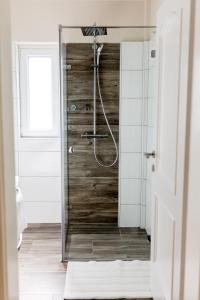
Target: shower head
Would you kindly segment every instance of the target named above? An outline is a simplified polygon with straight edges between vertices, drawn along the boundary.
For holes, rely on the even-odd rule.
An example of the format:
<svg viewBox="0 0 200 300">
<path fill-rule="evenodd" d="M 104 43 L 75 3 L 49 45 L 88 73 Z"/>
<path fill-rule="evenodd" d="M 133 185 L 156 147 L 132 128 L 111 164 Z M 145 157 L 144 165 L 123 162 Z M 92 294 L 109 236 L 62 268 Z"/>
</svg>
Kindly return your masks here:
<svg viewBox="0 0 200 300">
<path fill-rule="evenodd" d="M 82 32 L 83 35 L 86 36 L 92 36 L 107 35 L 107 28 L 105 27 L 97 27 L 93 26 L 95 27 L 83 27 L 81 28 Z"/>
<path fill-rule="evenodd" d="M 103 48 L 104 45 L 102 44 L 101 43 L 99 47 L 98 45 L 97 52 L 97 66 L 99 67 L 100 58 L 101 52 Z"/>
<path fill-rule="evenodd" d="M 104 45 L 103 44 L 99 44 L 101 45 L 97 48 L 97 52 L 100 54 L 102 50 Z"/>
</svg>

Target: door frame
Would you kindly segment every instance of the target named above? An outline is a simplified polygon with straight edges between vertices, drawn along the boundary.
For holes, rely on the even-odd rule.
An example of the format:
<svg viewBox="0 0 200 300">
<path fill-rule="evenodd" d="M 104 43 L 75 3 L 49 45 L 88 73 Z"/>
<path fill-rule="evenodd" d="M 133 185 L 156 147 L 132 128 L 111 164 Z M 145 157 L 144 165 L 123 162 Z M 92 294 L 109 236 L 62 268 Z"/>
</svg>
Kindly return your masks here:
<svg viewBox="0 0 200 300">
<path fill-rule="evenodd" d="M 17 242 L 16 209 L 15 182 L 14 177 L 15 173 L 14 160 L 14 142 L 13 109 L 12 84 L 11 46 L 10 17 L 10 12 L 9 1 L 3 0 L 0 3 L 0 299 L 5 300 L 18 300 L 18 279 L 17 256 Z"/>
<path fill-rule="evenodd" d="M 13 118 L 12 114 L 11 75 L 11 55 L 7 55 L 7 53 L 11 52 L 9 25 L 4 32 L 0 32 L 4 38 L 6 37 L 7 42 L 1 43 L 4 48 L 1 52 L 0 61 L 0 72 L 8 70 L 6 79 L 1 77 L 0 88 L 0 120 L 3 120 L 0 123 L 0 218 L 1 222 L 0 231 L 0 298 L 3 300 L 18 300 L 17 275 L 17 266 L 16 233 L 16 227 L 15 194 L 14 189 L 10 188 L 14 183 L 14 145 L 13 141 L 14 139 L 12 122 Z M 0 1 L 0 5 L 0 28 L 4 21 L 4 25 L 9 23 L 9 9 L 7 0 Z M 188 178 L 188 168 L 185 168 L 185 172 L 184 177 L 187 190 Z M 189 151 L 187 145 L 190 139 L 189 133 L 186 138 L 186 152 Z M 4 82 L 6 87 L 8 84 L 8 91 L 1 87 Z M 187 200 L 187 194 L 184 194 L 184 201 L 186 205 Z M 191 89 L 191 87 L 188 83 L 188 93 Z M 190 46 L 190 53 L 193 49 L 192 44 Z M 190 102 L 188 98 L 188 108 L 190 108 Z M 182 238 L 184 241 L 185 235 L 185 231 Z M 13 211 L 7 211 L 9 207 Z M 189 126 L 189 122 L 187 122 L 187 126 Z M 185 205 L 184 211 L 185 213 L 186 206 Z M 182 278 L 183 280 L 184 274 L 183 273 Z M 184 261 L 182 258 L 182 264 Z"/>
</svg>

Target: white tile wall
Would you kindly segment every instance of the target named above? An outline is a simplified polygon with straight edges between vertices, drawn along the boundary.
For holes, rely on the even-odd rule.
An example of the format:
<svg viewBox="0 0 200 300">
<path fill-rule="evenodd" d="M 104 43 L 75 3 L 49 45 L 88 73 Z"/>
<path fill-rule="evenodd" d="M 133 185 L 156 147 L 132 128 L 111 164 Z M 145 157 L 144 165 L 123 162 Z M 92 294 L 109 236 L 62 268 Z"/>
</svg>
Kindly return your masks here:
<svg viewBox="0 0 200 300">
<path fill-rule="evenodd" d="M 148 91 L 149 87 L 148 83 L 149 77 L 149 70 L 147 69 L 146 68 L 143 72 L 143 81 L 144 79 L 143 86 L 143 92 L 144 98 L 148 98 Z"/>
<path fill-rule="evenodd" d="M 140 205 L 121 205 L 120 210 L 120 226 L 123 227 L 138 227 L 138 224 L 140 224 Z"/>
<path fill-rule="evenodd" d="M 141 125 L 142 121 L 142 100 L 140 99 L 121 99 L 120 110 L 120 125 Z"/>
<path fill-rule="evenodd" d="M 152 66 L 150 70 L 149 68 L 148 85 L 148 98 L 154 98 L 155 94 L 154 96 L 155 90 L 155 68 L 153 67 Z"/>
<path fill-rule="evenodd" d="M 146 187 L 146 229 L 148 234 L 151 234 L 151 191 L 152 193 L 151 188 L 151 182 L 147 180 Z"/>
<path fill-rule="evenodd" d="M 121 87 L 120 110 L 120 145 L 119 174 L 120 189 L 119 210 L 120 220 L 119 225 L 123 227 L 132 226 L 140 226 L 144 228 L 150 227 L 150 202 L 147 194 L 150 190 L 146 185 L 150 186 L 148 179 L 151 175 L 152 160 L 147 160 L 144 156 L 144 152 L 154 150 L 154 145 L 153 134 L 154 128 L 155 110 L 154 106 L 155 102 L 153 98 L 154 92 L 153 84 L 155 75 L 155 71 L 153 67 L 155 60 L 151 59 L 149 61 L 152 45 L 149 46 L 149 42 L 123 42 L 121 45 Z M 149 202 L 147 208 L 147 197 Z"/>
<path fill-rule="evenodd" d="M 60 138 L 19 138 L 18 145 L 18 151 L 23 152 L 28 151 L 35 152 L 40 152 L 44 151 L 48 152 L 55 151 L 60 151 Z"/>
<path fill-rule="evenodd" d="M 143 66 L 143 43 L 139 42 L 123 42 L 121 48 L 121 69 L 124 70 L 142 70 Z"/>
<path fill-rule="evenodd" d="M 141 179 L 121 179 L 121 185 L 120 189 L 121 199 L 121 205 L 127 204 L 134 205 L 140 205 L 141 189 Z"/>
<path fill-rule="evenodd" d="M 143 71 L 127 71 L 123 70 L 125 71 L 121 71 L 121 97 L 124 98 L 142 98 L 143 96 L 143 87 L 142 85 Z"/>
<path fill-rule="evenodd" d="M 119 225 L 123 227 L 136 227 L 140 226 L 140 220 L 141 194 L 142 190 L 141 183 L 141 166 L 142 138 L 143 110 L 143 82 L 144 76 L 143 71 L 144 63 L 144 46 L 142 42 L 123 42 L 121 45 L 121 87 L 120 110 L 120 142 L 119 177 L 120 192 L 119 207 L 119 217 L 120 215 Z"/>
<path fill-rule="evenodd" d="M 121 153 L 121 177 L 122 179 L 131 178 L 141 178 L 141 153 Z"/>
<path fill-rule="evenodd" d="M 145 70 L 149 68 L 149 43 L 148 41 L 144 41 L 143 44 L 143 70 Z"/>
<path fill-rule="evenodd" d="M 141 152 L 141 126 L 121 126 L 121 152 Z"/>
<path fill-rule="evenodd" d="M 22 176 L 60 176 L 61 172 L 60 166 L 61 166 L 60 156 L 60 152 L 19 152 L 19 175 Z"/>
<path fill-rule="evenodd" d="M 25 202 L 25 211 L 26 219 L 27 219 L 29 223 L 59 223 L 61 219 L 61 207 L 60 202 Z"/>
<path fill-rule="evenodd" d="M 21 177 L 20 181 L 20 185 L 23 192 L 24 200 L 24 201 L 33 202 L 60 202 L 61 200 L 61 178 L 59 177 Z"/>
<path fill-rule="evenodd" d="M 140 226 L 141 228 L 145 228 L 146 226 L 146 202 L 145 205 L 141 205 L 140 214 Z"/>
</svg>

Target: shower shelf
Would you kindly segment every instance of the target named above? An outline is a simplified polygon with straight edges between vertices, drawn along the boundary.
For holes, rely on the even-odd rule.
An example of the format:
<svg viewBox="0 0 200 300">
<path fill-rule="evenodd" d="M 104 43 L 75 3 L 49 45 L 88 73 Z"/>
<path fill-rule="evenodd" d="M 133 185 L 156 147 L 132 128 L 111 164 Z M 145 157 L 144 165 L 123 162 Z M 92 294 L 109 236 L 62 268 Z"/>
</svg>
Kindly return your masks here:
<svg viewBox="0 0 200 300">
<path fill-rule="evenodd" d="M 108 135 L 106 134 L 83 134 L 82 133 L 81 138 L 86 138 L 90 139 L 97 138 L 108 138 Z"/>
</svg>

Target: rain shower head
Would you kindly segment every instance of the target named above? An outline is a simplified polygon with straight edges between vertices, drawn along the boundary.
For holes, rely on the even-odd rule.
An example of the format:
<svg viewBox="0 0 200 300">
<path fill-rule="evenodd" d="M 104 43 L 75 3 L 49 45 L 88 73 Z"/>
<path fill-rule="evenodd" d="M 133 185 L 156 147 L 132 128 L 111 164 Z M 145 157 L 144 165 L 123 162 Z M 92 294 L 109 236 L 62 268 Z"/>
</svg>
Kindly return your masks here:
<svg viewBox="0 0 200 300">
<path fill-rule="evenodd" d="M 97 27 L 93 26 L 95 27 L 83 27 L 81 28 L 82 32 L 83 35 L 86 36 L 92 36 L 107 35 L 107 28 L 105 27 Z"/>
</svg>

